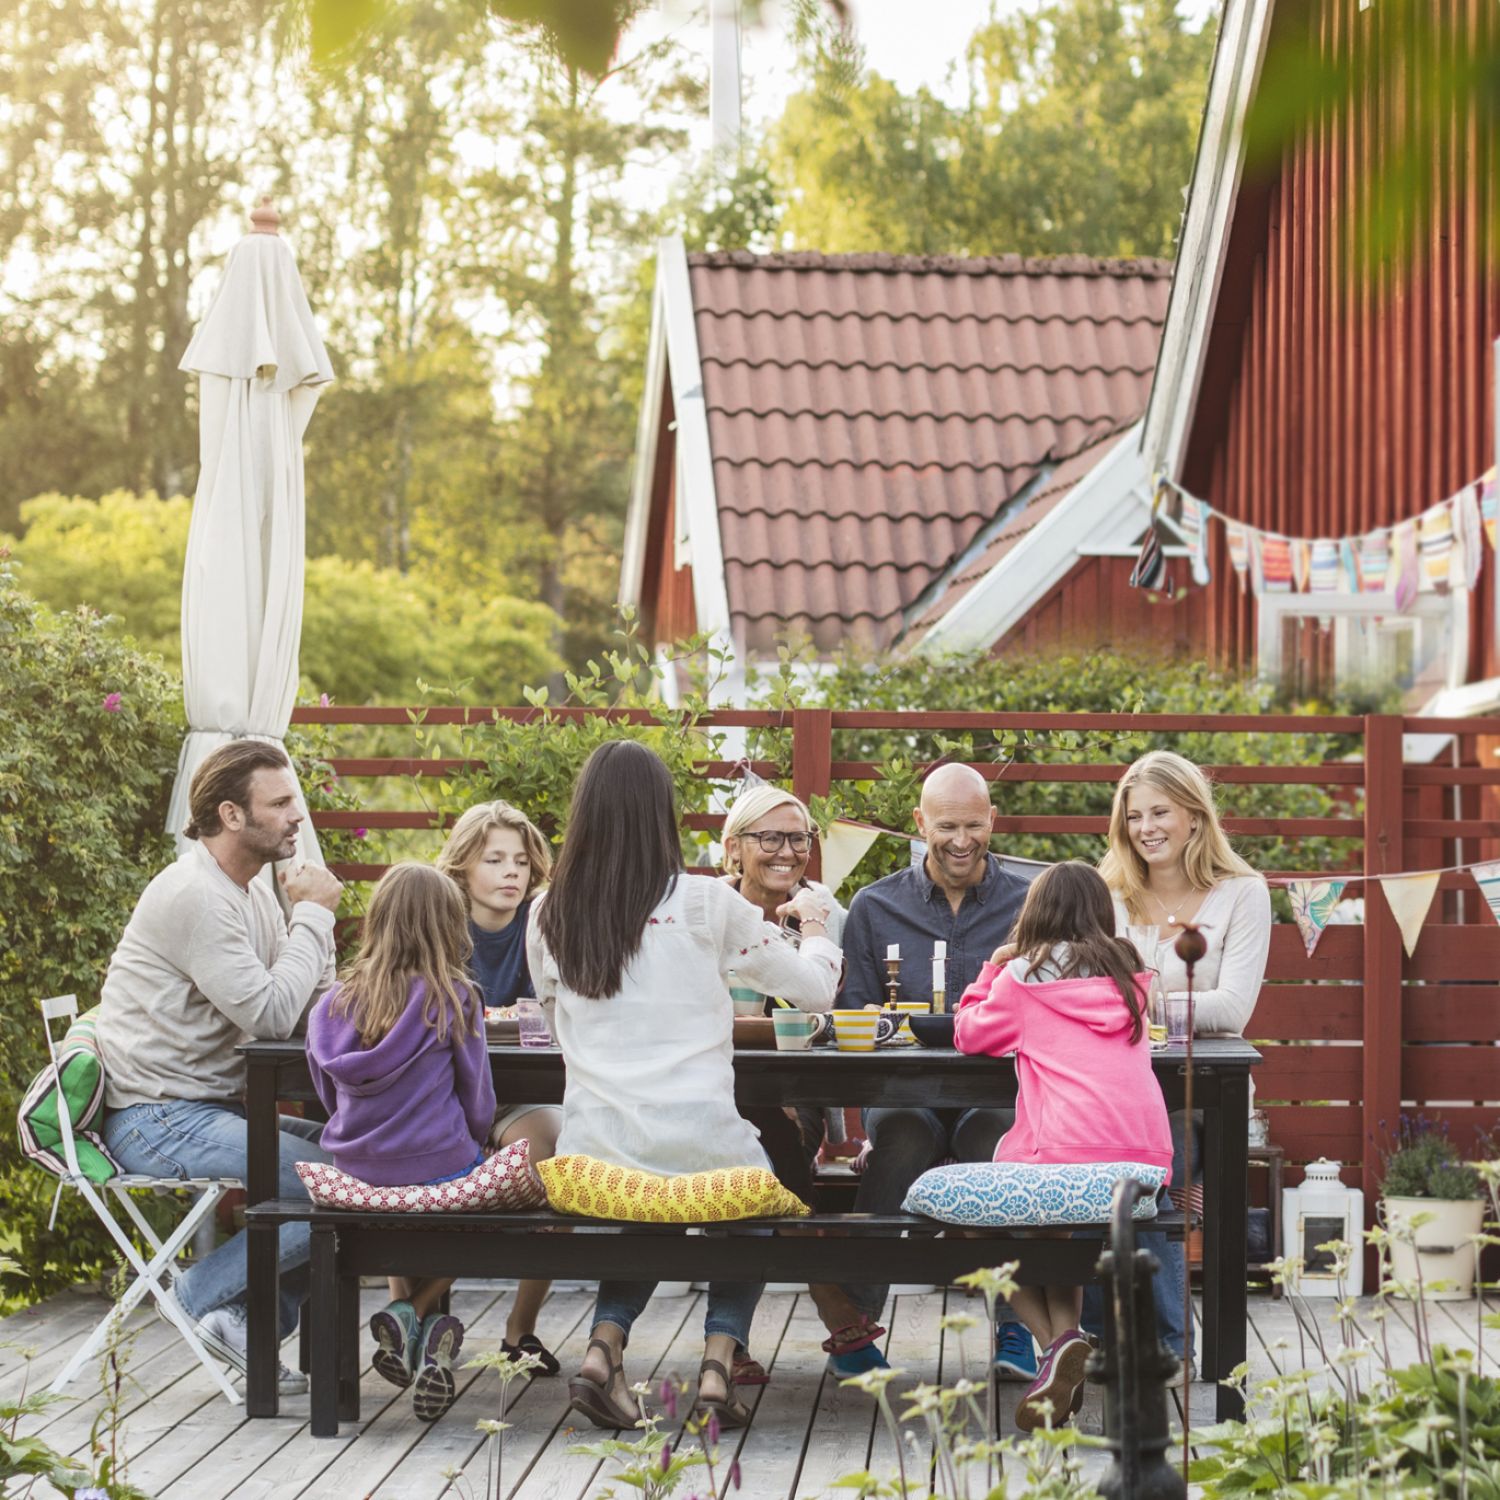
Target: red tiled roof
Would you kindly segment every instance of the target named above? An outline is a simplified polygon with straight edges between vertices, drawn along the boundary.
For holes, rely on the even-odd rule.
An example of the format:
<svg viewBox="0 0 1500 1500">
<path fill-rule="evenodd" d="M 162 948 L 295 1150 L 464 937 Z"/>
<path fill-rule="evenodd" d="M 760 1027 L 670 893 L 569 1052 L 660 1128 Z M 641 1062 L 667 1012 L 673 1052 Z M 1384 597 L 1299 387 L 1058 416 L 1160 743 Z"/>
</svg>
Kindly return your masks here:
<svg viewBox="0 0 1500 1500">
<path fill-rule="evenodd" d="M 904 639 L 913 643 L 956 605 L 960 600 L 1095 468 L 1131 421 L 1125 421 L 1120 427 L 1098 439 L 1056 467 L 1033 495 L 1011 516 L 973 559 L 962 565 L 948 586 L 914 623 Z"/>
<path fill-rule="evenodd" d="M 900 631 L 904 613 L 998 511 L 1049 463 L 1061 462 L 1134 420 L 1144 408 L 1168 293 L 1170 265 L 1155 260 L 1032 259 L 728 253 L 689 256 L 731 618 L 751 653 L 769 652 L 781 630 L 805 631 L 825 653 L 850 640 L 884 648 Z"/>
</svg>

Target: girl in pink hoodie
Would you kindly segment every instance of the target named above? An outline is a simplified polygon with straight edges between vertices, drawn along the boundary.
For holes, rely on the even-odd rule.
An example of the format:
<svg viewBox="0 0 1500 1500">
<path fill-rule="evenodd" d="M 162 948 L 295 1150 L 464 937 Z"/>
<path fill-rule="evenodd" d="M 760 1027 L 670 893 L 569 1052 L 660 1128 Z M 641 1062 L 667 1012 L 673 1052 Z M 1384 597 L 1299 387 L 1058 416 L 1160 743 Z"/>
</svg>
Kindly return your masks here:
<svg viewBox="0 0 1500 1500">
<path fill-rule="evenodd" d="M 1152 1068 L 1144 1013 L 1148 981 L 1132 943 L 1115 936 L 1115 916 L 1108 886 L 1091 866 L 1073 860 L 1049 868 L 1032 884 L 1009 945 L 996 950 L 959 1002 L 954 1043 L 960 1052 L 991 1055 L 1015 1054 L 1018 1084 L 1015 1124 L 996 1146 L 995 1161 L 1066 1167 L 1098 1162 L 1126 1162 L 1171 1169 L 1172 1147 L 1166 1107 Z M 1022 1287 L 1011 1304 L 1045 1351 L 1038 1374 L 1017 1408 L 1017 1425 L 1028 1431 L 1043 1422 L 1045 1401 L 1059 1420 L 1077 1407 L 1090 1345 L 1078 1328 L 1083 1289 L 1071 1286 Z"/>
</svg>

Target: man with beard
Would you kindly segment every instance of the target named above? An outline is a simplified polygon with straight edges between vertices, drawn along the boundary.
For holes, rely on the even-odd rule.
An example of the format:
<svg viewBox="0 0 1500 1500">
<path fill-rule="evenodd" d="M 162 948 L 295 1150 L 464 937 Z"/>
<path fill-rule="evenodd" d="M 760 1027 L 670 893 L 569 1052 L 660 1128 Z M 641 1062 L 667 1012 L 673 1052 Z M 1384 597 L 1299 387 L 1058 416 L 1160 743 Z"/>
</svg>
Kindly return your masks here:
<svg viewBox="0 0 1500 1500">
<path fill-rule="evenodd" d="M 289 922 L 260 874 L 266 863 L 292 857 L 302 817 L 296 780 L 284 750 L 264 741 L 238 740 L 209 754 L 192 779 L 187 846 L 179 859 L 152 879 L 137 904 L 103 982 L 97 1038 L 105 1073 L 105 1143 L 124 1172 L 167 1178 L 244 1178 L 247 1159 L 243 1061 L 235 1049 L 243 1039 L 290 1038 L 334 973 L 333 929 L 342 886 L 325 868 L 302 865 L 279 877 L 291 909 Z M 172 1291 L 207 1349 L 243 1375 L 246 1371 L 246 1251 L 243 1231 L 175 1278 Z M 306 1294 L 309 1230 L 304 1224 L 280 1230 L 281 1300 L 281 1335 L 291 1333 Z M 293 1162 L 328 1159 L 316 1144 L 321 1127 L 297 1118 L 281 1117 L 279 1196 L 306 1196 Z M 306 1377 L 281 1368 L 278 1387 L 286 1395 L 306 1390 Z"/>
<path fill-rule="evenodd" d="M 927 847 L 923 862 L 886 877 L 857 892 L 850 905 L 843 941 L 847 977 L 837 1004 L 857 1008 L 886 1002 L 886 948 L 899 945 L 901 1000 L 926 1002 L 932 999 L 932 962 L 937 940 L 946 943 L 945 995 L 951 1009 L 996 948 L 1008 942 L 1030 880 L 989 852 L 992 812 L 987 783 L 972 767 L 948 763 L 927 777 L 913 821 Z M 966 1162 L 991 1160 L 999 1138 L 1015 1120 L 1012 1109 L 940 1109 L 902 1106 L 864 1109 L 863 1122 L 870 1143 L 856 1198 L 856 1212 L 898 1212 L 914 1179 L 947 1157 Z M 829 1340 L 835 1370 L 847 1376 L 885 1363 L 873 1342 L 861 1343 L 884 1307 L 886 1286 L 850 1286 L 845 1291 L 865 1316 L 863 1328 L 840 1330 L 854 1336 Z M 1031 1380 L 1037 1369 L 1033 1343 L 1022 1324 L 1006 1322 L 1000 1328 L 996 1362 L 1002 1377 Z"/>
</svg>

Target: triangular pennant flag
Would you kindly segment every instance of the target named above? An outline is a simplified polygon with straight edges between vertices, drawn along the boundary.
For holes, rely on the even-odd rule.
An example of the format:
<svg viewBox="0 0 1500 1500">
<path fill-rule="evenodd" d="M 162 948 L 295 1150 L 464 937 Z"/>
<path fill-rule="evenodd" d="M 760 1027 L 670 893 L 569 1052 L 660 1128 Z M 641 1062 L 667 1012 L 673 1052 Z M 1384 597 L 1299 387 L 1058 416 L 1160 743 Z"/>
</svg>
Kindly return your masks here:
<svg viewBox="0 0 1500 1500">
<path fill-rule="evenodd" d="M 845 881 L 883 831 L 841 820 L 835 820 L 821 838 L 822 867 L 821 874 L 822 882 L 836 895 Z"/>
<path fill-rule="evenodd" d="M 1242 592 L 1246 589 L 1248 571 L 1250 564 L 1250 538 L 1245 526 L 1237 522 L 1228 522 L 1226 526 L 1226 540 L 1231 566 L 1237 577 Z"/>
<path fill-rule="evenodd" d="M 1392 535 L 1392 569 L 1394 573 L 1394 589 L 1395 603 L 1398 610 L 1405 611 L 1416 596 L 1419 583 L 1419 566 L 1416 521 L 1406 521 L 1397 526 Z"/>
<path fill-rule="evenodd" d="M 1293 880 L 1287 886 L 1293 917 L 1303 938 L 1308 956 L 1312 956 L 1324 929 L 1346 886 L 1346 881 Z"/>
<path fill-rule="evenodd" d="M 1343 570 L 1343 591 L 1355 595 L 1361 590 L 1359 565 L 1354 543 L 1350 538 L 1342 538 L 1339 543 L 1340 562 Z"/>
<path fill-rule="evenodd" d="M 1207 529 L 1208 509 L 1204 503 L 1191 496 L 1183 495 L 1179 528 L 1190 554 L 1191 579 L 1195 587 L 1205 587 L 1212 580 L 1208 559 L 1208 540 Z"/>
<path fill-rule="evenodd" d="M 1300 592 L 1307 592 L 1309 583 L 1311 558 L 1311 543 L 1305 539 L 1297 538 L 1290 542 L 1294 581 L 1296 590 Z"/>
<path fill-rule="evenodd" d="M 1453 500 L 1455 527 L 1459 537 L 1462 553 L 1461 575 L 1467 588 L 1471 591 L 1477 587 L 1482 569 L 1483 556 L 1482 529 L 1475 485 L 1465 487 Z"/>
<path fill-rule="evenodd" d="M 1399 926 L 1406 954 L 1409 958 L 1413 953 L 1440 879 L 1440 872 L 1432 872 L 1381 878 L 1379 881 L 1388 904 Z"/>
<path fill-rule="evenodd" d="M 1451 508 L 1445 503 L 1428 510 L 1419 520 L 1419 551 L 1421 566 L 1420 588 L 1425 592 L 1446 593 L 1450 587 L 1452 558 L 1454 547 L 1454 533 Z"/>
<path fill-rule="evenodd" d="M 1313 542 L 1311 548 L 1309 591 L 1313 593 L 1335 593 L 1339 591 L 1340 575 L 1339 545 L 1336 541 L 1321 539 Z"/>
<path fill-rule="evenodd" d="M 1258 538 L 1260 570 L 1263 590 L 1267 593 L 1286 593 L 1292 590 L 1292 564 L 1290 544 L 1286 537 L 1273 534 L 1260 534 Z"/>
<path fill-rule="evenodd" d="M 1390 547 L 1388 533 L 1382 529 L 1364 535 L 1359 538 L 1359 566 L 1362 591 L 1368 593 L 1385 592 L 1390 564 Z"/>
<path fill-rule="evenodd" d="M 1161 585 L 1166 569 L 1166 559 L 1154 519 L 1148 524 L 1136 562 L 1128 581 L 1132 588 L 1153 589 Z"/>
<path fill-rule="evenodd" d="M 1492 550 L 1500 546 L 1497 534 L 1500 529 L 1500 488 L 1497 484 L 1496 471 L 1492 468 L 1479 480 L 1479 506 L 1483 528 Z"/>
<path fill-rule="evenodd" d="M 1471 873 L 1492 914 L 1500 922 L 1500 862 L 1489 862 L 1471 865 Z"/>
</svg>

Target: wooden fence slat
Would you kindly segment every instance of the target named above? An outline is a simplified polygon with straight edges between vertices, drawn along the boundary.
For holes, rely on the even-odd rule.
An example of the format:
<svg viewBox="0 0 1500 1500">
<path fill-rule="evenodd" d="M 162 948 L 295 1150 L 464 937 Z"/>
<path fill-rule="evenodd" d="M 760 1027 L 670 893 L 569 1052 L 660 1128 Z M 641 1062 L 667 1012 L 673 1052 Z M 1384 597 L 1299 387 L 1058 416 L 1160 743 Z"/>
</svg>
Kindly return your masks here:
<svg viewBox="0 0 1500 1500">
<path fill-rule="evenodd" d="M 1278 923 L 1273 926 L 1266 976 L 1268 980 L 1360 980 L 1363 974 L 1362 949 L 1364 928 L 1352 925 L 1331 926 L 1324 930 L 1314 955 L 1307 954 L 1304 940 L 1292 923 Z"/>
<path fill-rule="evenodd" d="M 1018 730 L 1062 732 L 1084 730 L 1135 731 L 1177 733 L 1242 733 L 1298 735 L 1359 734 L 1366 722 L 1357 716 L 1271 714 L 1245 715 L 1118 713 L 1004 713 L 921 711 L 836 711 L 833 716 L 833 730 L 892 729 L 920 732 L 924 730 Z"/>
<path fill-rule="evenodd" d="M 1402 988 L 1403 1038 L 1409 1042 L 1500 1041 L 1500 985 L 1416 985 L 1408 984 Z M 1500 1054 L 1496 1054 L 1496 1070 L 1500 1073 Z"/>
<path fill-rule="evenodd" d="M 1356 763 L 1325 763 L 1314 766 L 1204 766 L 1200 768 L 1216 783 L 1263 785 L 1363 785 L 1363 766 Z M 1087 764 L 1001 761 L 968 763 L 990 782 L 1115 783 L 1128 767 L 1122 765 L 1093 763 Z M 830 767 L 833 780 L 878 780 L 884 778 L 879 762 L 835 760 Z M 920 775 L 937 762 L 922 762 L 916 768 Z"/>
<path fill-rule="evenodd" d="M 1244 818 L 1225 816 L 1222 821 L 1226 832 L 1237 836 L 1282 838 L 1287 839 L 1318 837 L 1360 838 L 1364 827 L 1362 820 L 1350 818 Z M 1108 819 L 1106 815 L 996 815 L 992 819 L 995 834 L 1094 834 L 1103 837 L 1107 831 Z"/>
<path fill-rule="evenodd" d="M 1427 1045 L 1406 1046 L 1401 1049 L 1402 1097 L 1420 1101 L 1439 1100 L 1494 1104 L 1500 1101 L 1500 1049 L 1481 1043 L 1470 1045 Z"/>
<path fill-rule="evenodd" d="M 1423 928 L 1414 955 L 1407 961 L 1406 978 L 1415 981 L 1487 980 L 1500 976 L 1500 928 L 1488 921 L 1463 925 L 1430 923 Z M 1386 904 L 1382 901 L 1378 904 L 1383 910 Z M 1375 903 L 1368 903 L 1367 913 Z"/>
<path fill-rule="evenodd" d="M 1245 1031 L 1246 1037 L 1282 1040 L 1357 1040 L 1361 1038 L 1362 1004 L 1359 986 L 1349 984 L 1300 985 L 1264 985 Z"/>
<path fill-rule="evenodd" d="M 1409 819 L 1404 825 L 1405 836 L 1409 838 L 1452 839 L 1491 839 L 1500 838 L 1500 820 L 1470 819 Z"/>
<path fill-rule="evenodd" d="M 1369 1048 L 1361 1046 L 1322 1046 L 1273 1044 L 1263 1048 L 1263 1062 L 1255 1071 L 1256 1098 L 1291 1102 L 1328 1100 L 1357 1103 L 1361 1097 L 1362 1060 Z"/>
<path fill-rule="evenodd" d="M 1311 1161 L 1321 1157 L 1352 1163 L 1361 1159 L 1361 1126 L 1362 1112 L 1358 1104 L 1324 1106 L 1304 1105 L 1267 1106 L 1266 1111 L 1272 1140 L 1284 1149 L 1288 1161 Z"/>
</svg>

